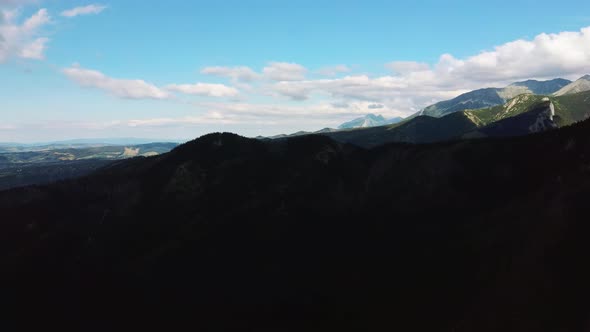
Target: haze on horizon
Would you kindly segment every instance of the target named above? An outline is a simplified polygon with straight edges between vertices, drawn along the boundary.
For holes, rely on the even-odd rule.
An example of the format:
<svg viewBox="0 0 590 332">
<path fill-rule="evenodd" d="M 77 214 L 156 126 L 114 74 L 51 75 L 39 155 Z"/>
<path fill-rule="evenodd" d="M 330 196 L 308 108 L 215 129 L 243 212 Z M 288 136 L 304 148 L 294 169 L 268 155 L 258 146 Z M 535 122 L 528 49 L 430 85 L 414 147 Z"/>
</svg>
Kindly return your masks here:
<svg viewBox="0 0 590 332">
<path fill-rule="evenodd" d="M 66 0 L 0 0 L 0 88 L 2 92 L 0 141 L 34 142 L 101 137 L 135 137 L 180 140 L 193 138 L 213 131 L 231 131 L 245 136 L 270 135 L 331 127 L 368 113 L 405 117 L 435 102 L 453 97 L 470 90 L 486 87 L 501 87 L 520 80 L 563 78 L 574 80 L 590 72 L 590 15 L 590 1 L 570 1 L 557 7 L 548 1 L 496 1 L 493 6 L 475 1 L 407 1 L 392 3 L 381 1 L 324 1 L 320 7 L 313 1 L 226 1 L 222 3 L 174 0 L 145 6 L 144 2 L 132 0 L 94 2 Z"/>
</svg>

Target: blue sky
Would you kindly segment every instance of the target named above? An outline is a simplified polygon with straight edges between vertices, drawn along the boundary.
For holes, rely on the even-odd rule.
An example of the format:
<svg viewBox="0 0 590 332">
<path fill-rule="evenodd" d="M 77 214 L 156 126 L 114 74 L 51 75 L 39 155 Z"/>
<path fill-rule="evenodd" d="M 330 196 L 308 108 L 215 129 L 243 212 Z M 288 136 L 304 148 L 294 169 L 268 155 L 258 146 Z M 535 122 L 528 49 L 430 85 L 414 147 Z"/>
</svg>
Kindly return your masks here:
<svg viewBox="0 0 590 332">
<path fill-rule="evenodd" d="M 0 0 L 0 141 L 37 141 L 95 137 L 144 137 L 158 139 L 188 139 L 213 131 L 232 131 L 248 136 L 267 135 L 336 126 L 340 123 L 371 112 L 391 116 L 407 116 L 430 104 L 476 88 L 505 85 L 521 79 L 578 78 L 590 70 L 590 1 L 562 1 L 558 6 L 548 1 L 369 1 L 151 1 L 122 0 L 98 2 L 47 0 Z"/>
</svg>

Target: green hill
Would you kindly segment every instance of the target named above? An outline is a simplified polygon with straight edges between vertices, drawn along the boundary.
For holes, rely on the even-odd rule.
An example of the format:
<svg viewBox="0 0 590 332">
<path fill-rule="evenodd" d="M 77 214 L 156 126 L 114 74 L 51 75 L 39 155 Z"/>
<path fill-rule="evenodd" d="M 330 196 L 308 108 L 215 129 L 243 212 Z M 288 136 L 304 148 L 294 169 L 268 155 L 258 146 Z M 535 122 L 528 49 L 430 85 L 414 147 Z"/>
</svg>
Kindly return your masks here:
<svg viewBox="0 0 590 332">
<path fill-rule="evenodd" d="M 559 117 L 559 126 L 565 126 L 577 122 L 585 120 L 590 116 L 590 91 L 586 91 L 584 92 L 556 97 L 550 97 L 554 103 L 556 108 L 556 112 Z"/>
<path fill-rule="evenodd" d="M 522 94 L 510 100 L 505 104 L 493 107 L 475 110 L 462 111 L 479 126 L 485 126 L 497 121 L 518 115 L 528 111 L 535 105 L 547 100 L 547 97 L 543 96 L 527 94 Z"/>
</svg>

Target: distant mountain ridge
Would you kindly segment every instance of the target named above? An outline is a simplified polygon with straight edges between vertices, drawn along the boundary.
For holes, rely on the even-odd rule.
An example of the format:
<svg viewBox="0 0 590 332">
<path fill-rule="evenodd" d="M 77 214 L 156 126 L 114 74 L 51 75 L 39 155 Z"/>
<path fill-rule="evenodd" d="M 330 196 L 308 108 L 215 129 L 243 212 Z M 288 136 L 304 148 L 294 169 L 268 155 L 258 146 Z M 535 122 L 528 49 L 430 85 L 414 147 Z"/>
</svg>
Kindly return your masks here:
<svg viewBox="0 0 590 332">
<path fill-rule="evenodd" d="M 392 119 L 387 119 L 381 115 L 367 114 L 366 116 L 357 118 L 351 121 L 344 123 L 337 128 L 340 129 L 344 129 L 365 128 L 374 127 L 398 123 L 404 120 L 400 117 L 390 118 Z"/>
<path fill-rule="evenodd" d="M 423 111 L 405 119 L 396 118 L 387 120 L 381 115 L 370 114 L 343 124 L 337 129 L 326 128 L 315 132 L 302 131 L 288 135 L 278 135 L 270 137 L 257 137 L 261 139 L 282 139 L 313 134 L 325 135 L 341 142 L 350 143 L 364 147 L 372 147 L 393 142 L 426 143 L 444 141 L 453 139 L 491 137 L 520 136 L 570 125 L 590 117 L 590 74 L 574 82 L 563 79 L 544 81 L 529 80 L 514 83 L 502 89 L 490 88 L 475 90 L 448 101 L 444 101 L 428 107 Z M 558 96 L 557 90 L 562 91 Z"/>
<path fill-rule="evenodd" d="M 553 93 L 558 89 L 572 83 L 570 80 L 558 78 L 556 79 L 546 81 L 528 80 L 520 82 L 515 82 L 508 87 L 524 87 L 528 89 L 531 93 L 541 95 L 549 95 Z M 506 90 L 506 88 L 503 89 Z"/>
<path fill-rule="evenodd" d="M 553 94 L 556 96 L 562 96 L 570 94 L 580 93 L 581 92 L 590 91 L 590 75 L 586 75 L 575 81 L 569 84 Z"/>
<path fill-rule="evenodd" d="M 327 127 L 317 131 L 300 131 L 290 134 L 280 134 L 272 136 L 258 136 L 254 138 L 261 140 L 274 139 L 282 139 L 315 134 L 328 134 L 343 131 L 356 129 L 369 128 L 396 124 L 405 120 L 401 117 L 396 117 L 389 119 L 387 119 L 381 115 L 367 114 L 366 116 L 357 118 L 341 125 L 336 129 Z"/>
<path fill-rule="evenodd" d="M 450 100 L 440 102 L 425 108 L 421 111 L 413 115 L 414 117 L 421 115 L 436 117 L 441 117 L 456 112 L 472 109 L 478 109 L 500 105 L 521 94 L 525 94 L 550 95 L 572 83 L 571 81 L 559 78 L 547 81 L 528 80 L 521 82 L 517 82 L 503 88 L 487 88 L 475 90 L 461 95 Z"/>
<path fill-rule="evenodd" d="M 566 126 L 590 118 L 590 91 L 580 93 L 561 96 L 552 96 L 523 94 L 511 99 L 505 104 L 481 109 L 458 111 L 441 117 L 421 116 L 410 118 L 398 124 L 368 128 L 360 128 L 353 130 L 344 130 L 323 134 L 341 142 L 349 143 L 368 148 L 394 142 L 421 143 L 431 143 L 466 138 L 520 136 Z"/>
</svg>

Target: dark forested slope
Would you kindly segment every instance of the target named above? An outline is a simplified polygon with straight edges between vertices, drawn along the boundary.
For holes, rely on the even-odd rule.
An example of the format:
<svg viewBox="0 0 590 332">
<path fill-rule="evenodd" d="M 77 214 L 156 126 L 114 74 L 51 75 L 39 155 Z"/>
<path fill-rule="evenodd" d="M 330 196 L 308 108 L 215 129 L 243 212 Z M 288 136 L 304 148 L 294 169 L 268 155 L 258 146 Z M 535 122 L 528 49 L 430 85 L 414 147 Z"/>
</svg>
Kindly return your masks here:
<svg viewBox="0 0 590 332">
<path fill-rule="evenodd" d="M 80 320 L 84 328 L 119 316 L 136 328 L 150 325 L 162 317 L 164 324 L 187 324 L 207 330 L 306 331 L 348 330 L 461 331 L 586 331 L 590 326 L 590 290 L 587 258 L 590 253 L 588 214 L 590 210 L 590 121 L 564 128 L 519 138 L 470 140 L 424 145 L 394 144 L 366 150 L 314 135 L 276 141 L 259 141 L 228 134 L 211 134 L 183 145 L 162 156 L 117 162 L 91 176 L 47 186 L 22 188 L 0 193 L 0 281 L 8 287 L 3 297 L 15 310 L 36 318 L 39 313 L 71 323 Z"/>
</svg>

